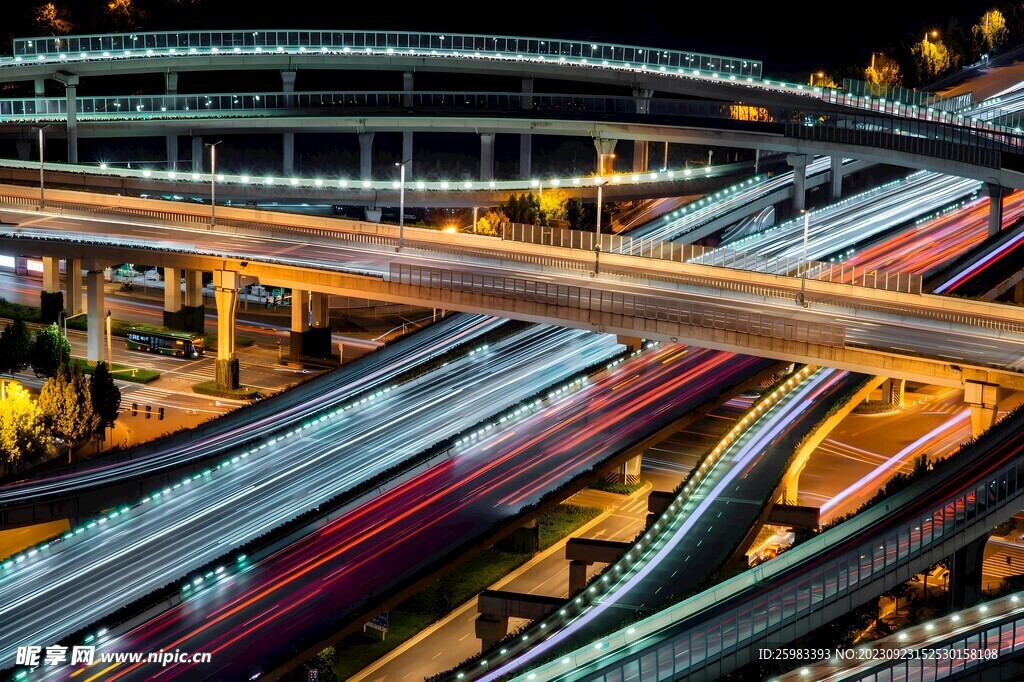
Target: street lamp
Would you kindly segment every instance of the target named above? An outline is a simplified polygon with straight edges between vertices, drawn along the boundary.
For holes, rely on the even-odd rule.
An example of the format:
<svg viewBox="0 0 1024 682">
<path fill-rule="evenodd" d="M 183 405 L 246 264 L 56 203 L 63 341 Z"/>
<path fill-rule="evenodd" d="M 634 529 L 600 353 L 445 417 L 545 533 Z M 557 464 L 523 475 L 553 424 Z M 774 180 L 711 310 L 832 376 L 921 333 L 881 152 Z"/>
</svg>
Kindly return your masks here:
<svg viewBox="0 0 1024 682">
<path fill-rule="evenodd" d="M 87 312 L 83 312 L 68 316 L 65 311 L 61 311 L 60 316 L 62 317 L 64 337 L 67 339 L 67 321 L 71 319 L 85 315 L 87 315 Z"/>
<path fill-rule="evenodd" d="M 803 251 L 801 274 L 801 288 L 796 300 L 797 304 L 805 308 L 808 307 L 805 296 L 807 265 L 808 242 L 809 234 L 809 211 L 804 210 Z"/>
<path fill-rule="evenodd" d="M 811 73 L 810 77 L 810 81 L 809 85 L 813 87 L 814 85 L 814 80 L 816 76 L 820 79 L 824 77 L 824 73 L 819 71 L 819 72 L 815 73 Z"/>
<path fill-rule="evenodd" d="M 215 205 L 216 201 L 215 196 L 216 168 L 216 146 L 222 143 L 222 140 L 212 143 L 206 143 L 206 146 L 210 147 L 211 151 L 211 228 L 215 228 Z"/>
<path fill-rule="evenodd" d="M 410 158 L 394 164 L 400 168 L 400 200 L 399 223 L 399 243 L 396 251 L 401 251 L 404 245 L 404 212 L 405 190 L 405 174 L 406 166 L 411 160 Z"/>
<path fill-rule="evenodd" d="M 39 156 L 40 163 L 39 168 L 40 194 L 40 210 L 43 210 L 45 206 L 44 193 L 44 130 L 51 126 L 45 125 L 38 128 L 38 134 Z"/>
<path fill-rule="evenodd" d="M 107 351 L 106 356 L 108 367 L 112 369 L 113 365 L 112 358 L 112 320 L 111 311 L 108 309 L 106 316 L 106 349 Z"/>
</svg>

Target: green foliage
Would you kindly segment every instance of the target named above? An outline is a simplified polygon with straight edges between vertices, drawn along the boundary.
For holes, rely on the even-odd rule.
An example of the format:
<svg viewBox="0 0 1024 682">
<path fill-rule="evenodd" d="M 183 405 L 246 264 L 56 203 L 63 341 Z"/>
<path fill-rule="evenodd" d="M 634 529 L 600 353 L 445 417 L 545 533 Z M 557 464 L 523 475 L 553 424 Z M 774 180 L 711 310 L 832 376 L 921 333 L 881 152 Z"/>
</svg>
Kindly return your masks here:
<svg viewBox="0 0 1024 682">
<path fill-rule="evenodd" d="M 593 489 L 614 493 L 625 495 L 631 494 L 646 485 L 646 481 L 642 479 L 638 479 L 636 483 L 631 484 L 625 483 L 611 482 L 603 479 L 600 479 L 588 486 Z"/>
<path fill-rule="evenodd" d="M 0 372 L 13 373 L 21 370 L 29 366 L 32 337 L 24 322 L 16 319 L 13 323 L 8 323 L 0 337 Z"/>
<path fill-rule="evenodd" d="M 193 392 L 204 395 L 229 399 L 242 400 L 252 400 L 260 397 L 259 393 L 256 389 L 245 386 L 241 386 L 236 389 L 227 389 L 217 386 L 216 382 L 211 380 L 197 383 L 192 386 Z"/>
<path fill-rule="evenodd" d="M 511 193 L 507 202 L 501 206 L 501 212 L 507 216 L 509 221 L 515 223 L 535 224 L 546 225 L 546 220 L 541 211 L 541 205 L 539 199 L 532 193 L 526 193 L 519 195 Z"/>
<path fill-rule="evenodd" d="M 595 219 L 593 214 L 593 210 L 579 198 L 572 198 L 568 200 L 566 207 L 566 219 L 569 223 L 570 228 L 578 230 L 583 229 L 594 223 Z"/>
<path fill-rule="evenodd" d="M 113 363 L 109 368 L 110 374 L 116 379 L 136 383 L 146 384 L 159 379 L 162 375 L 158 371 Z M 89 365 L 86 360 L 79 358 L 73 358 L 71 363 L 78 366 L 85 374 L 90 376 L 94 374 L 96 367 Z"/>
<path fill-rule="evenodd" d="M 37 331 L 31 347 L 29 361 L 36 376 L 54 377 L 65 367 L 69 365 L 71 356 L 70 345 L 54 322 L 47 327 Z"/>
<path fill-rule="evenodd" d="M 102 437 L 106 427 L 112 427 L 117 418 L 122 396 L 120 390 L 116 385 L 107 363 L 101 361 L 96 367 L 89 381 L 91 402 L 96 424 L 96 435 Z"/>
<path fill-rule="evenodd" d="M 305 665 L 308 670 L 318 670 L 318 678 L 320 682 L 336 682 L 338 679 L 334 672 L 334 661 L 336 656 L 334 647 L 328 647 L 307 661 Z"/>
<path fill-rule="evenodd" d="M 64 301 L 63 292 L 59 291 L 53 292 L 42 291 L 40 295 L 40 320 L 45 323 L 57 322 L 61 313 L 64 309 Z"/>
<path fill-rule="evenodd" d="M 931 79 L 949 69 L 952 65 L 952 58 L 949 50 L 941 40 L 930 40 L 926 38 L 922 41 L 914 45 L 911 51 L 922 80 Z"/>
<path fill-rule="evenodd" d="M 2 388 L 0 392 L 0 459 L 7 462 L 35 461 L 46 453 L 50 443 L 41 409 L 20 384 L 10 381 L 0 381 Z"/>
<path fill-rule="evenodd" d="M 972 27 L 972 33 L 982 50 L 988 51 L 996 49 L 1005 42 L 1009 34 L 1004 15 L 997 9 L 990 9 L 983 14 L 978 24 Z"/>
<path fill-rule="evenodd" d="M 97 419 L 93 409 L 89 380 L 77 366 L 65 365 L 57 374 L 46 381 L 40 392 L 39 405 L 54 436 L 61 439 L 70 446 L 97 432 Z"/>
<path fill-rule="evenodd" d="M 476 233 L 491 236 L 499 236 L 501 232 L 501 224 L 509 222 L 508 217 L 500 211 L 489 210 L 485 213 L 478 217 Z"/>
</svg>

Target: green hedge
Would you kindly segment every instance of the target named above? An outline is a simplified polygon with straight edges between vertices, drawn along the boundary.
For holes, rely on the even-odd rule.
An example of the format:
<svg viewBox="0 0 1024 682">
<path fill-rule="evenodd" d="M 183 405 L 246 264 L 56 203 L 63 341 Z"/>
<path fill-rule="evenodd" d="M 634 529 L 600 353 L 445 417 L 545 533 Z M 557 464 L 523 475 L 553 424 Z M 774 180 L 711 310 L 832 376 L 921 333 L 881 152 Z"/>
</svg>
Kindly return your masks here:
<svg viewBox="0 0 1024 682">
<path fill-rule="evenodd" d="M 161 378 L 161 373 L 157 371 L 112 363 L 110 368 L 114 378 L 130 382 L 147 384 Z M 72 360 L 86 375 L 91 375 L 95 372 L 95 367 L 89 364 L 87 360 L 80 358 L 73 358 Z"/>
<path fill-rule="evenodd" d="M 259 398 L 261 394 L 254 388 L 245 386 L 241 386 L 236 389 L 225 389 L 217 386 L 215 381 L 211 380 L 198 383 L 193 385 L 192 390 L 196 393 L 221 398 L 241 400 L 250 400 Z"/>
</svg>

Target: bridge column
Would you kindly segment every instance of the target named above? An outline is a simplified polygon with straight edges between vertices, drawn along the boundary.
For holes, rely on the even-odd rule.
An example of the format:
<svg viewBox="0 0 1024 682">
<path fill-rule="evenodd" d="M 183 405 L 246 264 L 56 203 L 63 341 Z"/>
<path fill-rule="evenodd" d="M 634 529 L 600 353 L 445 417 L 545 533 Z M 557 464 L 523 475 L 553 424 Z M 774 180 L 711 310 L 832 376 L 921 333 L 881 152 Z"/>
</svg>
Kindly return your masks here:
<svg viewBox="0 0 1024 682">
<path fill-rule="evenodd" d="M 184 328 L 183 321 L 182 291 L 181 280 L 182 272 L 181 268 L 163 267 L 164 292 L 163 325 L 180 330 Z"/>
<path fill-rule="evenodd" d="M 202 292 L 202 272 L 197 270 L 185 270 L 184 304 L 181 309 L 182 313 L 180 327 L 184 330 L 202 335 L 205 331 L 205 309 Z"/>
<path fill-rule="evenodd" d="M 993 183 L 985 183 L 982 192 L 982 196 L 990 197 L 988 228 L 988 235 L 993 236 L 999 233 L 1002 229 L 1003 207 L 1003 198 L 1013 191 Z"/>
<path fill-rule="evenodd" d="M 41 322 L 46 323 L 57 322 L 61 311 L 65 309 L 64 295 L 60 287 L 59 274 L 59 259 L 55 257 L 43 257 L 43 281 L 40 296 Z"/>
<path fill-rule="evenodd" d="M 604 175 L 613 173 L 614 157 L 614 151 L 617 141 L 614 139 L 595 138 L 594 142 L 598 157 L 597 164 L 598 175 Z"/>
<path fill-rule="evenodd" d="M 517 553 L 534 554 L 539 550 L 539 529 L 536 519 L 533 519 L 524 525 L 514 530 L 513 533 L 502 540 L 502 544 L 509 550 Z"/>
<path fill-rule="evenodd" d="M 616 339 L 618 344 L 626 346 L 628 351 L 633 352 L 640 350 L 642 347 L 642 339 L 638 337 L 633 337 L 618 335 Z"/>
<path fill-rule="evenodd" d="M 43 274 L 42 291 L 51 293 L 61 291 L 59 280 L 59 258 L 56 257 L 42 256 L 43 268 Z"/>
<path fill-rule="evenodd" d="M 169 134 L 165 136 L 165 140 L 167 165 L 168 170 L 176 171 L 178 168 L 179 153 L 178 152 L 178 136 L 174 134 Z"/>
<path fill-rule="evenodd" d="M 203 161 L 203 136 L 193 136 L 191 140 L 192 146 L 192 173 L 201 173 L 203 170 L 204 159 Z"/>
<path fill-rule="evenodd" d="M 959 610 L 975 604 L 980 600 L 982 587 L 982 570 L 985 547 L 990 535 L 985 534 L 959 550 L 950 557 L 950 580 L 949 591 L 951 607 L 955 610 Z"/>
<path fill-rule="evenodd" d="M 1020 280 L 1014 286 L 1014 291 L 1012 300 L 1019 305 L 1024 305 L 1024 279 Z"/>
<path fill-rule="evenodd" d="M 291 292 L 291 315 L 290 338 L 290 356 L 294 360 L 303 355 L 303 342 L 305 333 L 309 331 L 309 291 L 293 288 Z"/>
<path fill-rule="evenodd" d="M 289 132 L 282 133 L 282 174 L 291 176 L 294 172 L 294 132 Z M 281 70 L 280 74 L 282 82 L 282 92 L 289 93 L 293 93 L 295 89 L 295 83 L 297 71 L 293 70 Z M 290 97 L 286 99 L 286 106 L 294 106 L 294 98 Z"/>
<path fill-rule="evenodd" d="M 642 454 L 638 454 L 630 459 L 623 462 L 619 465 L 615 472 L 617 476 L 617 482 L 624 484 L 634 484 L 638 482 L 642 464 Z"/>
<path fill-rule="evenodd" d="M 805 206 L 806 196 L 805 186 L 806 182 L 806 176 L 807 156 L 800 154 L 791 154 L 787 154 L 787 162 L 794 170 L 792 205 L 794 213 L 798 213 L 804 210 Z"/>
<path fill-rule="evenodd" d="M 45 97 L 45 78 L 34 78 L 33 81 L 33 91 L 35 97 Z"/>
<path fill-rule="evenodd" d="M 647 172 L 649 165 L 649 146 L 648 141 L 634 140 L 633 165 L 633 172 L 638 173 Z M 645 114 L 649 113 L 650 100 L 654 92 L 649 89 L 633 89 L 632 94 L 636 101 L 636 113 L 641 114 Z"/>
<path fill-rule="evenodd" d="M 998 384 L 969 381 L 965 383 L 964 401 L 970 405 L 971 415 L 972 433 L 976 437 L 995 424 L 998 416 L 998 405 L 1000 388 Z"/>
<path fill-rule="evenodd" d="M 31 155 L 33 146 L 31 140 L 17 140 L 15 143 L 17 156 L 21 160 L 25 161 L 29 160 Z"/>
<path fill-rule="evenodd" d="M 571 560 L 569 567 L 569 582 L 568 595 L 571 597 L 585 588 L 587 583 L 588 568 L 592 562 L 576 560 Z"/>
<path fill-rule="evenodd" d="M 906 379 L 901 379 L 889 378 L 882 384 L 882 396 L 885 403 L 902 407 L 904 402 Z"/>
<path fill-rule="evenodd" d="M 318 292 L 311 292 L 311 303 L 312 317 L 311 324 L 313 328 L 330 327 L 329 316 L 329 294 Z"/>
<path fill-rule="evenodd" d="M 65 273 L 67 290 L 66 313 L 70 316 L 82 312 L 83 281 L 82 277 L 83 263 L 81 258 L 68 258 L 66 261 Z"/>
<path fill-rule="evenodd" d="M 479 614 L 475 622 L 475 633 L 477 638 L 481 640 L 482 652 L 486 652 L 507 636 L 508 632 L 508 618 L 503 618 L 494 616 L 487 614 Z"/>
<path fill-rule="evenodd" d="M 532 134 L 523 132 L 520 136 L 520 145 L 519 174 L 522 179 L 529 179 L 532 173 Z M 533 108 L 533 100 L 532 96 L 534 83 L 533 78 L 522 78 L 522 92 L 524 95 L 521 99 L 521 108 L 525 110 L 529 110 Z"/>
<path fill-rule="evenodd" d="M 178 90 L 178 75 L 176 72 L 168 71 L 165 74 L 165 94 L 177 94 Z"/>
<path fill-rule="evenodd" d="M 66 85 L 66 101 L 67 113 L 66 117 L 68 154 L 68 163 L 74 164 L 78 164 L 78 146 L 76 113 L 77 105 L 77 76 L 74 82 Z"/>
<path fill-rule="evenodd" d="M 410 129 L 402 132 L 402 155 L 400 161 L 406 162 L 406 174 L 407 178 L 411 177 L 412 170 L 413 142 L 413 133 Z M 414 92 L 414 72 L 405 72 L 403 75 L 403 92 Z M 403 95 L 402 103 L 403 107 L 410 108 L 413 106 L 413 95 Z"/>
<path fill-rule="evenodd" d="M 213 273 L 213 281 L 217 311 L 218 334 L 215 373 L 217 387 L 223 389 L 237 389 L 239 385 L 239 362 L 235 355 L 235 321 L 240 277 L 237 272 L 216 269 Z"/>
<path fill-rule="evenodd" d="M 841 196 L 842 192 L 843 170 L 842 156 L 835 155 L 830 158 L 830 199 L 836 202 Z"/>
<path fill-rule="evenodd" d="M 91 366 L 106 360 L 104 337 L 105 329 L 104 278 L 102 269 L 91 269 L 87 272 L 86 279 L 87 309 L 87 360 Z"/>
<path fill-rule="evenodd" d="M 493 179 L 494 173 L 494 147 L 495 133 L 484 133 L 480 135 L 481 141 L 480 176 L 480 181 L 489 181 Z"/>
<path fill-rule="evenodd" d="M 374 132 L 364 132 L 358 134 L 360 153 L 360 179 L 365 181 L 372 180 L 372 149 L 374 136 Z"/>
</svg>

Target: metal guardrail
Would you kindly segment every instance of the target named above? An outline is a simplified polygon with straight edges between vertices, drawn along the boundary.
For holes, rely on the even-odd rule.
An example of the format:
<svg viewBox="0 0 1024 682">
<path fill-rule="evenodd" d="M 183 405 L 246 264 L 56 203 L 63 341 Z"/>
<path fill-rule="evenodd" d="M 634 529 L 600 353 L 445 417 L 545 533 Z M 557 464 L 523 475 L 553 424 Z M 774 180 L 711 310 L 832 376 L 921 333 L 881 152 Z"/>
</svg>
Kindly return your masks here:
<svg viewBox="0 0 1024 682">
<path fill-rule="evenodd" d="M 972 105 L 974 95 L 970 92 L 952 97 L 945 97 L 921 90 L 917 90 L 898 86 L 891 86 L 844 77 L 842 90 L 861 97 L 865 96 L 877 99 L 880 103 L 895 102 L 905 105 L 938 109 L 951 112 L 960 111 Z"/>
<path fill-rule="evenodd" d="M 788 256 L 767 258 L 756 253 L 725 247 L 708 247 L 691 244 L 680 244 L 654 239 L 637 239 L 621 235 L 603 234 L 599 237 L 595 233 L 517 223 L 502 225 L 502 240 L 592 251 L 600 244 L 600 251 L 653 259 L 698 264 L 784 276 L 839 283 L 874 289 L 921 295 L 923 288 L 922 275 L 895 271 L 858 269 L 854 266 L 810 260 L 806 261 Z"/>
<path fill-rule="evenodd" d="M 483 34 L 385 31 L 320 31 L 272 29 L 260 30 L 150 32 L 17 38 L 12 42 L 15 57 L 30 58 L 89 55 L 106 52 L 113 56 L 147 54 L 148 50 L 178 50 L 184 55 L 197 51 L 219 50 L 245 52 L 275 51 L 348 52 L 356 51 L 432 53 L 473 56 L 515 57 L 586 60 L 598 65 L 620 65 L 655 69 L 682 68 L 716 71 L 726 74 L 761 78 L 762 62 L 755 60 L 657 48 L 585 41 Z"/>
<path fill-rule="evenodd" d="M 663 321 L 681 325 L 723 330 L 783 340 L 790 340 L 841 348 L 845 346 L 845 327 L 828 323 L 813 322 L 756 313 L 742 313 L 726 307 L 584 288 L 534 280 L 460 272 L 448 269 L 390 263 L 389 282 L 468 293 L 477 293 L 509 299 L 527 301 L 642 319 Z"/>
</svg>

